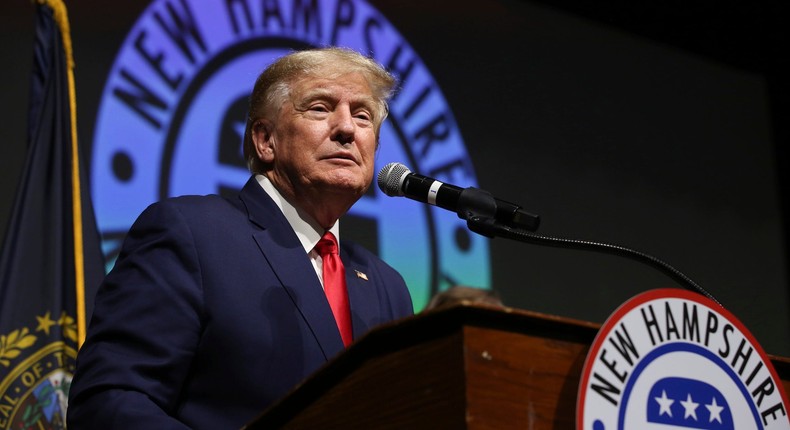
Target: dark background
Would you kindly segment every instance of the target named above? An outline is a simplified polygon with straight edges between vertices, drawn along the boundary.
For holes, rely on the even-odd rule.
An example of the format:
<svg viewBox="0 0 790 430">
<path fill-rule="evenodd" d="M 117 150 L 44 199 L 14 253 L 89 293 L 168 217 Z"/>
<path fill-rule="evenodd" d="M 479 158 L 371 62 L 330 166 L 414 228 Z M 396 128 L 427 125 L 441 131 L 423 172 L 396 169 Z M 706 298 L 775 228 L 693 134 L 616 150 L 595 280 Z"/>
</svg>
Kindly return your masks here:
<svg viewBox="0 0 790 430">
<path fill-rule="evenodd" d="M 412 2 L 381 0 L 371 2 L 405 37 L 428 67 L 449 102 L 475 166 L 480 187 L 505 200 L 517 202 L 543 217 L 539 233 L 620 244 L 663 258 L 707 289 L 747 325 L 768 353 L 790 356 L 790 293 L 788 285 L 786 180 L 788 169 L 786 7 L 779 2 L 737 0 L 725 1 L 575 1 L 571 0 L 429 1 Z M 646 289 L 677 286 L 668 277 L 645 265 L 616 256 L 535 246 L 495 238 L 491 243 L 493 285 L 508 305 L 601 323 L 619 304 Z M 0 27 L 3 66 L 0 141 L 0 231 L 4 232 L 24 158 L 28 81 L 32 59 L 33 5 L 28 0 L 8 0 L 1 4 Z M 82 0 L 68 2 L 76 65 L 79 137 L 83 146 L 89 146 L 101 91 L 114 57 L 131 25 L 146 6 L 145 2 L 112 2 Z"/>
</svg>

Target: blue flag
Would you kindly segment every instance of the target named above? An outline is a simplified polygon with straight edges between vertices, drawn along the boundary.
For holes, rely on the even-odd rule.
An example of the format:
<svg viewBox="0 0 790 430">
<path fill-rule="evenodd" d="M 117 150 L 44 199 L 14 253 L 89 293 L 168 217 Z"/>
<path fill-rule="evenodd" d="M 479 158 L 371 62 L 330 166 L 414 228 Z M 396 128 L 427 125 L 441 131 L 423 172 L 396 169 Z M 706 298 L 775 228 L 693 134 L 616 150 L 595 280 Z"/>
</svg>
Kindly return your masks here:
<svg viewBox="0 0 790 430">
<path fill-rule="evenodd" d="M 90 304 L 104 274 L 104 265 L 85 172 L 76 138 L 76 107 L 71 44 L 67 14 L 62 0 L 39 0 L 37 4 L 34 61 L 30 90 L 28 136 L 26 160 L 0 256 L 0 429 L 64 428 L 66 404 L 77 350 L 84 339 Z"/>
</svg>

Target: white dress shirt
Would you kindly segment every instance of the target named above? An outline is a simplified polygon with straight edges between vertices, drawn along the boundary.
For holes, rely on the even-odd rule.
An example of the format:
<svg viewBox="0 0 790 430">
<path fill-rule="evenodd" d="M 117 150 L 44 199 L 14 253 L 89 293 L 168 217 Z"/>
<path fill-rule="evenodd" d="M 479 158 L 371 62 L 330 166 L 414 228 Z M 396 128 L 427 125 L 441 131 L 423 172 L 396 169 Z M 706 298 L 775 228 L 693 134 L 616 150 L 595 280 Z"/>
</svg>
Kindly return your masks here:
<svg viewBox="0 0 790 430">
<path fill-rule="evenodd" d="M 254 176 L 263 189 L 273 200 L 280 209 L 296 234 L 306 253 L 309 257 L 323 288 L 322 265 L 322 260 L 314 248 L 325 232 L 325 230 L 309 215 L 289 202 L 276 188 L 266 176 L 258 174 Z M 329 230 L 337 239 L 339 248 L 340 237 L 339 234 L 339 219 Z"/>
</svg>

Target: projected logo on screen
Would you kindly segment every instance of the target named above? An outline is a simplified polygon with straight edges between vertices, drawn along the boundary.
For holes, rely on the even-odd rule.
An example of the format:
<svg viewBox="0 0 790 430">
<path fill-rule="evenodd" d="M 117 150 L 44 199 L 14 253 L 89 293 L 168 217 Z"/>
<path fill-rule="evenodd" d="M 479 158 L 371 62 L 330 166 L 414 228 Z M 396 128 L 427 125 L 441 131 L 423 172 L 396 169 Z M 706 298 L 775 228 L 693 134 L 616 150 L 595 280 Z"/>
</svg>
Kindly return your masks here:
<svg viewBox="0 0 790 430">
<path fill-rule="evenodd" d="M 417 172 L 463 186 L 476 185 L 474 171 L 452 113 L 439 88 L 418 56 L 391 24 L 366 2 L 347 0 L 326 1 L 286 0 L 280 2 L 171 0 L 153 2 L 133 26 L 116 59 L 104 90 L 95 129 L 92 174 L 94 205 L 108 260 L 113 261 L 123 237 L 138 214 L 150 203 L 171 196 L 188 194 L 235 193 L 249 177 L 241 152 L 248 94 L 258 74 L 274 59 L 292 50 L 329 45 L 345 46 L 370 55 L 399 77 L 401 89 L 391 104 L 390 116 L 383 126 L 376 170 L 392 160 L 402 162 Z M 457 282 L 486 288 L 491 283 L 487 239 L 471 234 L 454 214 L 407 200 L 385 197 L 374 185 L 343 220 L 343 236 L 361 242 L 401 272 L 411 289 L 416 309 L 421 309 L 432 293 Z"/>
</svg>

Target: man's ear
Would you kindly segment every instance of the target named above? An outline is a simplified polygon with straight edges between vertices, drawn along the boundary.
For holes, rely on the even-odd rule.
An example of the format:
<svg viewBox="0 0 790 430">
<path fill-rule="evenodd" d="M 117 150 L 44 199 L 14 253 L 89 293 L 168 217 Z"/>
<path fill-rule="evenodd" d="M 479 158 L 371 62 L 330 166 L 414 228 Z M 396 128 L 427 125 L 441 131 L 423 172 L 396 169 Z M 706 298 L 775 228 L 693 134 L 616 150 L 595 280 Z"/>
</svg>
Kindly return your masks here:
<svg viewBox="0 0 790 430">
<path fill-rule="evenodd" d="M 272 133 L 272 123 L 264 119 L 261 119 L 256 121 L 252 128 L 252 140 L 258 158 L 265 163 L 271 163 L 274 159 L 274 141 Z"/>
</svg>

